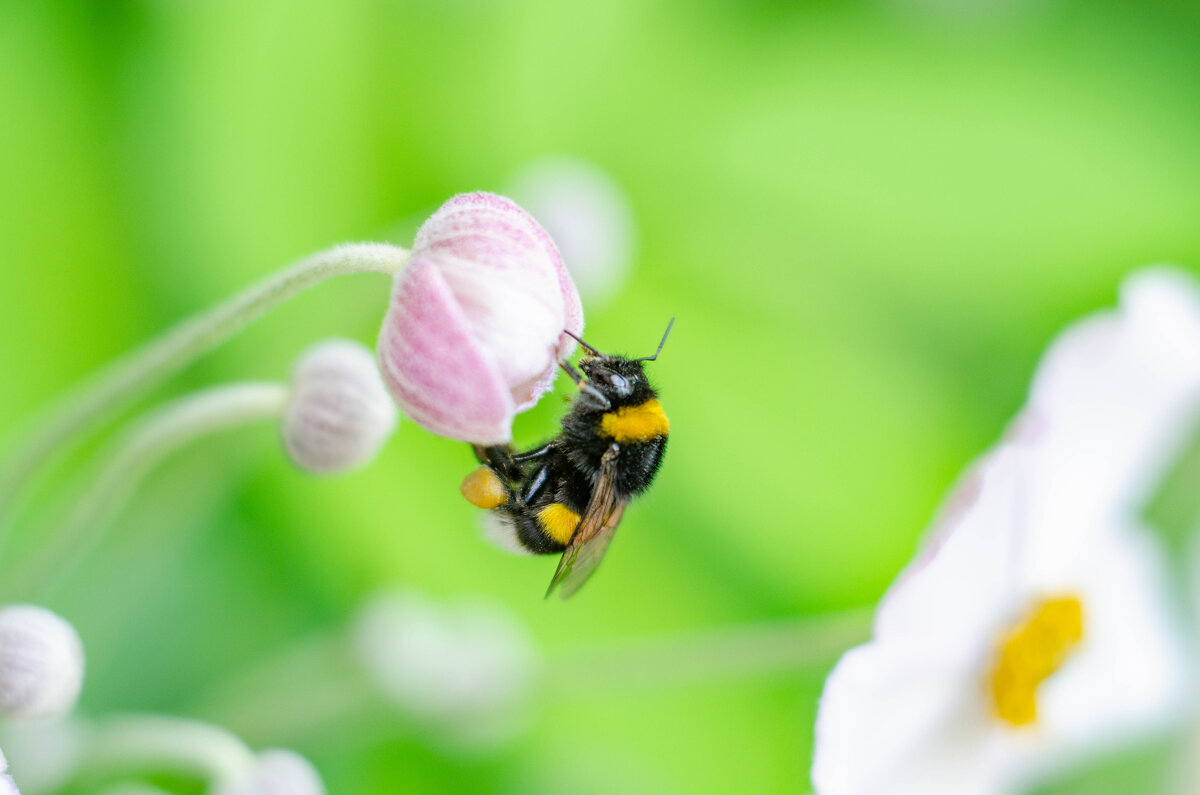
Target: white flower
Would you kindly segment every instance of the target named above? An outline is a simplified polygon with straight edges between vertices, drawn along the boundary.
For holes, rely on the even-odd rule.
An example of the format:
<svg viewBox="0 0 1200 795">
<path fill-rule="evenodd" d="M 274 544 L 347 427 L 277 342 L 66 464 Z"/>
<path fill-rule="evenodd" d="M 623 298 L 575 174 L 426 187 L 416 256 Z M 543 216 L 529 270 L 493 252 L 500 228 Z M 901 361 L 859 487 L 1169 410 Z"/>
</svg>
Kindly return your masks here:
<svg viewBox="0 0 1200 795">
<path fill-rule="evenodd" d="M 514 179 L 510 187 L 511 195 L 542 223 L 555 242 L 582 298 L 599 306 L 610 299 L 625 285 L 633 259 L 635 231 L 634 215 L 627 199 L 612 177 L 592 163 L 569 157 L 548 157 L 527 165 Z"/>
<path fill-rule="evenodd" d="M 820 794 L 981 795 L 1012 792 L 1042 772 L 1176 720 L 1190 685 L 1180 639 L 1165 597 L 1165 568 L 1152 539 L 1136 518 L 1136 511 L 1189 432 L 1200 393 L 1200 303 L 1191 284 L 1171 273 L 1147 272 L 1126 282 L 1121 310 L 1086 320 L 1062 335 L 1038 371 L 1028 406 L 1007 442 L 981 462 L 950 501 L 925 550 L 891 588 L 878 609 L 872 642 L 846 653 L 827 681 L 818 716 L 812 780 Z"/>
<path fill-rule="evenodd" d="M 470 745 L 489 744 L 512 734 L 522 724 L 540 663 L 529 637 L 516 619 L 496 607 L 481 603 L 437 604 L 414 594 L 396 593 L 376 597 L 362 609 L 355 630 L 355 644 L 361 660 L 383 691 L 406 714 L 439 730 L 449 740 Z"/>
<path fill-rule="evenodd" d="M 1043 466 L 1053 474 L 1053 499 L 1075 511 L 1137 511 L 1161 481 L 1166 471 L 1189 442 L 1200 412 L 1200 291 L 1192 278 L 1181 272 L 1160 267 L 1141 271 L 1123 282 L 1119 310 L 1098 313 L 1071 326 L 1053 343 L 1037 370 L 1030 396 L 1031 432 L 1039 436 L 1039 445 L 1048 457 Z"/>
<path fill-rule="evenodd" d="M 397 411 L 384 385 L 372 352 L 364 346 L 352 341 L 335 339 L 319 343 L 301 354 L 293 374 L 290 393 L 282 424 L 283 441 L 290 458 L 300 467 L 313 473 L 330 473 L 346 471 L 369 463 L 395 428 Z"/>
<path fill-rule="evenodd" d="M 59 715 L 68 712 L 74 705 L 81 690 L 84 668 L 83 645 L 71 624 L 47 609 L 31 605 L 14 605 L 0 610 L 0 712 L 9 716 L 27 718 Z"/>
<path fill-rule="evenodd" d="M 214 795 L 325 795 L 325 788 L 315 768 L 305 759 L 292 751 L 274 749 L 261 752 L 256 755 L 253 766 L 237 777 L 220 783 L 214 788 Z"/>
</svg>

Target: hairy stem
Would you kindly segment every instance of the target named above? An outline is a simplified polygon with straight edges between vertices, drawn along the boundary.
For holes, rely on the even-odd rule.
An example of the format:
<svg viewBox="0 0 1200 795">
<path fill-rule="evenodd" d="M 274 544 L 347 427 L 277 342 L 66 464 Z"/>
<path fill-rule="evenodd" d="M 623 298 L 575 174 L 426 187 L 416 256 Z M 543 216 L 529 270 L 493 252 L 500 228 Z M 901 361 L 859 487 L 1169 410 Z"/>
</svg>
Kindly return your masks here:
<svg viewBox="0 0 1200 795">
<path fill-rule="evenodd" d="M 15 573 L 6 587 L 21 598 L 33 590 L 43 597 L 64 580 L 94 547 L 110 522 L 149 472 L 171 453 L 202 437 L 253 421 L 281 417 L 288 397 L 288 387 L 281 383 L 251 382 L 215 387 L 180 398 L 156 410 L 137 422 L 117 441 L 113 450 L 102 457 L 102 468 L 60 525 L 48 530 L 42 549 Z"/>
<path fill-rule="evenodd" d="M 0 544 L 4 540 L 17 508 L 16 499 L 23 487 L 40 468 L 135 399 L 276 306 L 303 291 L 334 276 L 353 273 L 395 274 L 407 260 L 409 252 L 386 243 L 342 244 L 313 255 L 247 289 L 231 299 L 176 326 L 107 367 L 46 413 L 31 435 L 0 466 Z"/>
<path fill-rule="evenodd" d="M 546 698 L 567 700 L 619 698 L 645 691 L 717 684 L 732 680 L 790 673 L 831 664 L 846 650 L 869 639 L 872 609 L 864 608 L 813 617 L 708 629 L 683 635 L 602 643 L 548 653 L 546 661 Z M 406 723 L 380 709 L 388 706 L 345 634 L 335 633 L 313 637 L 284 649 L 232 679 L 200 701 L 197 712 L 235 729 L 242 735 L 266 742 L 294 741 L 322 726 L 360 724 L 382 715 L 394 731 Z"/>
<path fill-rule="evenodd" d="M 554 690 L 566 698 L 587 698 L 640 689 L 680 687 L 784 672 L 831 663 L 846 650 L 869 639 L 872 609 L 859 609 L 805 618 L 780 620 L 653 639 L 574 648 L 555 654 L 548 668 Z"/>
<path fill-rule="evenodd" d="M 221 781 L 235 779 L 254 766 L 254 755 L 246 745 L 230 732 L 204 723 L 178 718 L 148 715 L 134 715 L 107 719 L 95 728 L 80 763 L 79 772 L 168 772 L 185 774 L 209 781 Z"/>
</svg>

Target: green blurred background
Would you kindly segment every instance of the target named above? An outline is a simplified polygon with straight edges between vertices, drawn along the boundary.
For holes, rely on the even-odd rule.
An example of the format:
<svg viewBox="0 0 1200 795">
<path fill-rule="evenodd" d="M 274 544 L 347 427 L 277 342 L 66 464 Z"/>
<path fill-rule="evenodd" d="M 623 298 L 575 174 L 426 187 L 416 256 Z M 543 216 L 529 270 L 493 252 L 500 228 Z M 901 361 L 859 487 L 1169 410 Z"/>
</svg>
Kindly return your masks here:
<svg viewBox="0 0 1200 795">
<path fill-rule="evenodd" d="M 639 223 L 639 252 L 627 290 L 588 318 L 587 336 L 598 347 L 648 353 L 669 315 L 679 320 L 662 359 L 651 367 L 672 420 L 672 447 L 654 490 L 630 511 L 602 573 L 571 603 L 541 600 L 553 561 L 510 557 L 479 541 L 475 511 L 456 494 L 470 451 L 404 423 L 374 467 L 346 477 L 314 480 L 288 465 L 269 426 L 215 439 L 171 460 L 115 525 L 96 557 L 51 604 L 79 627 L 90 656 L 82 713 L 143 710 L 193 715 L 224 680 L 310 635 L 344 626 L 363 597 L 398 583 L 437 597 L 489 598 L 518 614 L 553 661 L 570 648 L 820 614 L 873 603 L 908 559 L 939 499 L 968 461 L 996 438 L 1021 402 L 1037 356 L 1056 330 L 1085 311 L 1112 303 L 1119 278 L 1136 266 L 1163 261 L 1200 266 L 1200 13 L 1189 2 L 1078 0 L 884 2 L 437 0 L 263 2 L 161 1 L 0 4 L 0 317 L 4 322 L 0 424 L 12 439 L 43 404 L 119 353 L 293 259 L 336 242 L 398 235 L 455 192 L 501 188 L 520 167 L 548 153 L 584 157 L 607 171 L 626 191 Z M 830 660 L 802 670 L 736 679 L 562 698 L 548 690 L 528 731 L 502 747 L 466 754 L 411 731 L 364 730 L 350 719 L 301 736 L 246 736 L 258 745 L 289 744 L 315 761 L 331 792 L 805 792 L 816 702 Z M 324 285 L 283 308 L 158 391 L 156 399 L 227 379 L 284 377 L 301 348 L 329 334 L 374 341 L 389 293 L 382 276 L 353 276 Z M 1102 774 L 1114 792 L 1159 791 L 1162 761 L 1151 750 Z M 562 402 L 552 396 L 519 422 L 519 441 L 552 434 Z M 1098 792 L 1085 778 L 1057 791 Z"/>
</svg>

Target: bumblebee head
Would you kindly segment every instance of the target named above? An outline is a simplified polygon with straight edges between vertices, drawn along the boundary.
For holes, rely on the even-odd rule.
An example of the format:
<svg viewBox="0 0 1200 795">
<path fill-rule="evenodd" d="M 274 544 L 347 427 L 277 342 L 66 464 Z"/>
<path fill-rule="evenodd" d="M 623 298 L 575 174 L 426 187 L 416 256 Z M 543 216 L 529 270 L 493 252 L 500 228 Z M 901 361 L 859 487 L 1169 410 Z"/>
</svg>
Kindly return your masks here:
<svg viewBox="0 0 1200 795">
<path fill-rule="evenodd" d="M 633 359 L 617 355 L 606 355 L 573 334 L 568 333 L 584 348 L 584 354 L 578 363 L 589 384 L 598 391 L 614 406 L 639 403 L 653 397 L 654 393 L 644 372 L 643 362 L 655 360 L 661 351 L 674 322 L 672 317 L 657 349 L 653 355 Z"/>
<path fill-rule="evenodd" d="M 614 355 L 612 356 L 586 356 L 580 360 L 579 365 L 589 383 L 598 389 L 615 405 L 623 403 L 649 389 L 649 383 L 644 372 L 641 361 Z"/>
</svg>

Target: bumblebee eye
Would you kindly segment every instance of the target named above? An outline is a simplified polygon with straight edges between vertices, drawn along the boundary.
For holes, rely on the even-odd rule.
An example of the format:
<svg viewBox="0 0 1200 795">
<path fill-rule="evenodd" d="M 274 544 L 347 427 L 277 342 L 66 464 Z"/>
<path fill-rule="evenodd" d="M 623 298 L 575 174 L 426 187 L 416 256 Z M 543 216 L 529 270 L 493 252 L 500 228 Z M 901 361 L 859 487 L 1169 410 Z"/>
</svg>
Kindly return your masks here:
<svg viewBox="0 0 1200 795">
<path fill-rule="evenodd" d="M 619 395 L 624 396 L 628 395 L 631 391 L 629 383 L 626 378 L 618 374 L 613 374 L 609 376 L 609 383 Z"/>
</svg>

